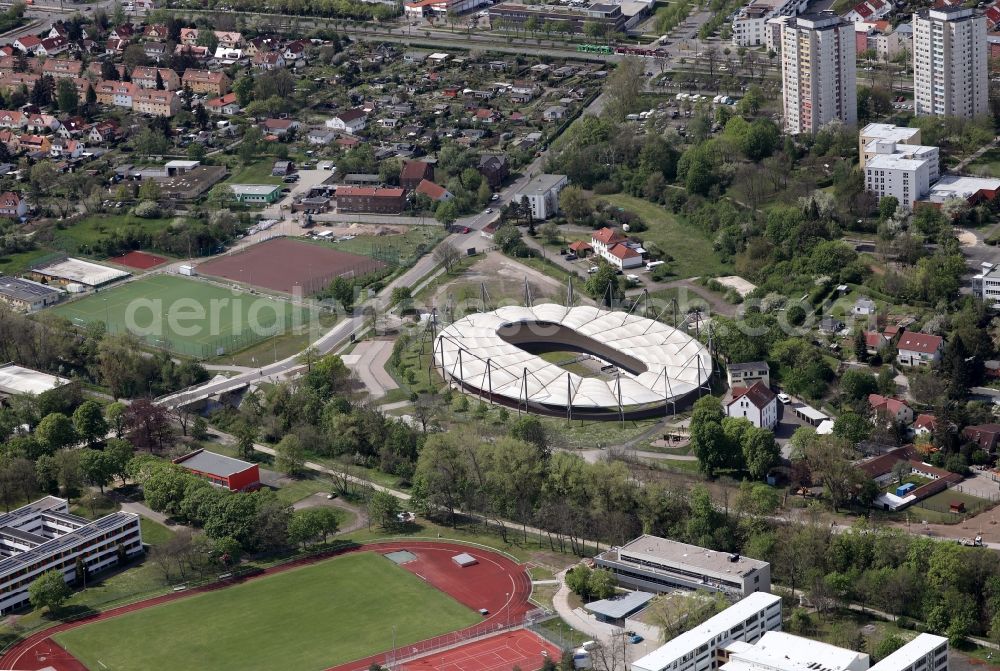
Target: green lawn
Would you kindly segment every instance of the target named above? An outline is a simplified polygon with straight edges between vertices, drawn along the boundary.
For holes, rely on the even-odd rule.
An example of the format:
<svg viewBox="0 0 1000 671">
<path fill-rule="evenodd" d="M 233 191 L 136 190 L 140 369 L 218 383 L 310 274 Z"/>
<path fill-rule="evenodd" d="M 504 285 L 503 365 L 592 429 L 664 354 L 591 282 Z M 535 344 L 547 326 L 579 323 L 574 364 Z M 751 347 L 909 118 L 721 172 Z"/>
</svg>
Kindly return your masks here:
<svg viewBox="0 0 1000 671">
<path fill-rule="evenodd" d="M 637 213 L 649 229 L 635 235 L 643 240 L 655 242 L 660 248 L 675 259 L 669 264 L 675 278 L 686 278 L 695 276 L 725 274 L 732 271 L 731 266 L 722 262 L 714 250 L 711 236 L 699 228 L 688 224 L 664 208 L 642 199 L 620 194 L 599 197 L 610 203 Z"/>
<path fill-rule="evenodd" d="M 378 554 L 357 553 L 252 581 L 223 590 L 202 594 L 57 634 L 56 640 L 91 669 L 139 670 L 212 669 L 216 671 L 264 669 L 313 671 L 357 659 L 389 649 L 394 627 L 397 647 L 468 626 L 482 619 L 479 615 Z"/>
<path fill-rule="evenodd" d="M 175 536 L 175 532 L 164 525 L 140 515 L 140 523 L 142 539 L 144 543 L 154 546 L 164 544 Z"/>
<path fill-rule="evenodd" d="M 13 254 L 4 255 L 0 255 L 0 273 L 10 275 L 14 275 L 25 271 L 34 263 L 44 257 L 52 255 L 52 250 L 41 248 Z"/>
<path fill-rule="evenodd" d="M 265 340 L 275 332 L 289 331 L 295 315 L 303 325 L 308 323 L 308 312 L 289 303 L 260 296 L 236 292 L 205 282 L 167 275 L 156 275 L 124 284 L 53 308 L 55 313 L 79 325 L 103 320 L 111 333 L 134 332 L 151 345 L 181 354 L 204 358 L 242 349 Z"/>
<path fill-rule="evenodd" d="M 315 243 L 342 251 L 387 261 L 395 265 L 408 265 L 413 263 L 419 254 L 428 253 L 445 235 L 445 229 L 441 225 L 408 226 L 406 233 L 380 236 L 376 235 L 359 235 L 350 240 L 344 240 L 335 242 L 315 241 Z"/>
<path fill-rule="evenodd" d="M 275 159 L 273 158 L 266 158 L 258 162 L 248 165 L 227 180 L 226 184 L 281 184 L 283 179 L 281 176 L 272 176 L 271 173 Z"/>
<path fill-rule="evenodd" d="M 957 523 L 962 521 L 970 515 L 976 515 L 994 504 L 985 499 L 951 489 L 948 489 L 920 501 L 897 514 L 897 517 L 907 516 L 911 520 L 925 520 L 931 523 Z M 961 502 L 965 504 L 966 510 L 964 514 L 951 513 L 949 509 L 952 502 Z"/>
<path fill-rule="evenodd" d="M 967 170 L 972 173 L 978 175 L 995 178 L 1000 177 L 1000 148 L 994 148 L 987 151 L 981 156 L 972 162 L 967 166 Z"/>
</svg>

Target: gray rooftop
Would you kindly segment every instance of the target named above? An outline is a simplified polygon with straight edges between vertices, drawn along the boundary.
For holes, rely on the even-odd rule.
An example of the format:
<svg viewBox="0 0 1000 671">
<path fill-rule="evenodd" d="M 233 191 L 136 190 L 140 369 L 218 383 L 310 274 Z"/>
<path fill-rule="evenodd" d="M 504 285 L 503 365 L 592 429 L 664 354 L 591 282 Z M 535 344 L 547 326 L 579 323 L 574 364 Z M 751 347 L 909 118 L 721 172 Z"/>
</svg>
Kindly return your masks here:
<svg viewBox="0 0 1000 671">
<path fill-rule="evenodd" d="M 725 552 L 716 551 L 651 535 L 643 535 L 621 547 L 620 551 L 644 555 L 651 558 L 677 565 L 695 566 L 698 570 L 741 575 L 770 566 L 767 562 Z M 732 562 L 729 557 L 739 557 Z"/>
<path fill-rule="evenodd" d="M 731 363 L 727 365 L 730 372 L 761 369 L 769 370 L 769 367 L 766 361 L 759 361 L 757 362 Z"/>
<path fill-rule="evenodd" d="M 253 466 L 251 463 L 212 452 L 200 450 L 178 459 L 174 462 L 186 468 L 223 477 L 227 477 L 245 470 Z"/>
<path fill-rule="evenodd" d="M 646 592 L 636 591 L 586 604 L 584 609 L 610 619 L 622 619 L 630 615 L 646 605 L 655 595 Z"/>
<path fill-rule="evenodd" d="M 9 297 L 16 300 L 28 302 L 60 294 L 59 290 L 39 283 L 19 278 L 9 277 L 0 277 L 0 295 Z"/>
<path fill-rule="evenodd" d="M 552 189 L 566 179 L 566 175 L 556 174 L 540 174 L 533 178 L 524 188 L 519 190 L 517 194 L 543 193 Z"/>
</svg>

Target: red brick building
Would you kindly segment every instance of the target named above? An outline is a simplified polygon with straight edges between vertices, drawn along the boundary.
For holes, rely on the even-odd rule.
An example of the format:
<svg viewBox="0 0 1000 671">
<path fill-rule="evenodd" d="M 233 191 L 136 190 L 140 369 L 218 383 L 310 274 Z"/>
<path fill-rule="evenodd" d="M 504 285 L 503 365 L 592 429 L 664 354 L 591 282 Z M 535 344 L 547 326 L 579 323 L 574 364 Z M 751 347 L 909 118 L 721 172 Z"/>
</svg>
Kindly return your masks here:
<svg viewBox="0 0 1000 671">
<path fill-rule="evenodd" d="M 365 213 L 400 214 L 406 206 L 406 190 L 401 188 L 386 188 L 341 186 L 336 189 L 337 210 L 342 213 Z"/>
<path fill-rule="evenodd" d="M 205 478 L 215 485 L 226 488 L 232 491 L 248 491 L 260 488 L 260 478 L 258 465 L 200 449 L 172 461 L 196 475 Z"/>
</svg>

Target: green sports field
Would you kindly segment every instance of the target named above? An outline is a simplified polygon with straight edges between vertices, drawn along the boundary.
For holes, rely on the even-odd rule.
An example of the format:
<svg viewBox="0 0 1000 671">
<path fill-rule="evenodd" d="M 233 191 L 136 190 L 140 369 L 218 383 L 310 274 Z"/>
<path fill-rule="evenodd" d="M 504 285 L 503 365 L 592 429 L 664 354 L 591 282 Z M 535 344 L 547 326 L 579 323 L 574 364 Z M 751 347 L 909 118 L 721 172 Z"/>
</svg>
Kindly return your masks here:
<svg viewBox="0 0 1000 671">
<path fill-rule="evenodd" d="M 287 332 L 293 324 L 308 324 L 309 311 L 278 300 L 228 289 L 201 281 L 170 275 L 156 275 L 126 283 L 53 308 L 53 312 L 81 326 L 95 321 L 104 321 L 110 333 L 131 332 L 153 346 L 182 354 L 199 357 L 211 357 L 245 348 L 268 338 L 276 332 Z"/>
<path fill-rule="evenodd" d="M 388 650 L 392 644 L 394 627 L 397 647 L 469 626 L 483 618 L 379 554 L 366 552 L 352 554 L 255 580 L 234 587 L 198 595 L 63 632 L 54 638 L 93 671 L 174 671 L 178 669 L 315 671 Z"/>
</svg>

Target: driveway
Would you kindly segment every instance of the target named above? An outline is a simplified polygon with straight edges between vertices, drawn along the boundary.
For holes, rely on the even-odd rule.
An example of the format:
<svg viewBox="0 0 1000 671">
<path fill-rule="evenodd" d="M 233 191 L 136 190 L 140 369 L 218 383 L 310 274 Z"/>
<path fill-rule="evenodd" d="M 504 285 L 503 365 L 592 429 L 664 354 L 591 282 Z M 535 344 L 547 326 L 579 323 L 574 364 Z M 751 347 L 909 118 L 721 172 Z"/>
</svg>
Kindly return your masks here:
<svg viewBox="0 0 1000 671">
<path fill-rule="evenodd" d="M 393 345 L 393 340 L 371 340 L 358 343 L 351 354 L 342 356 L 344 363 L 357 374 L 372 399 L 377 399 L 385 396 L 388 391 L 398 388 L 398 384 L 387 371 L 385 367 L 392 353 Z"/>
</svg>

